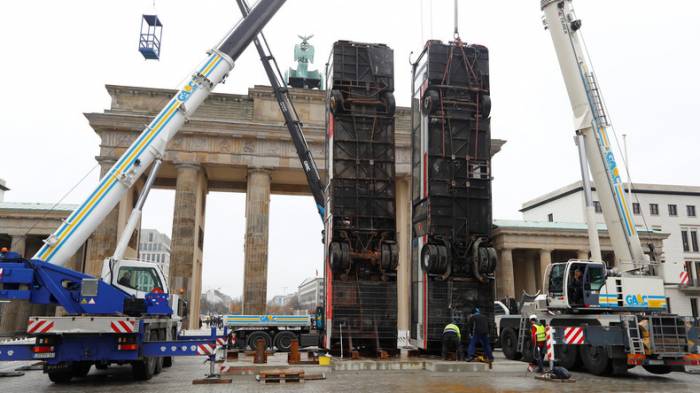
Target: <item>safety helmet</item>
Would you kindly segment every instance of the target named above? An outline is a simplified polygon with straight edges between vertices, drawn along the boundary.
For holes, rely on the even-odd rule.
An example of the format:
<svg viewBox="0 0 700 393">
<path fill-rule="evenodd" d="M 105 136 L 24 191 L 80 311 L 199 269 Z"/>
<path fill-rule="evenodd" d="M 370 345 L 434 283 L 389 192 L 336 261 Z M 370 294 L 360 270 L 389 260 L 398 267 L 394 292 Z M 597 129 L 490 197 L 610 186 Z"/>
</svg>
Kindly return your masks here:
<svg viewBox="0 0 700 393">
<path fill-rule="evenodd" d="M 529 316 L 529 320 L 532 321 L 537 321 L 538 318 L 537 317 L 535 314 L 533 314 Z"/>
</svg>

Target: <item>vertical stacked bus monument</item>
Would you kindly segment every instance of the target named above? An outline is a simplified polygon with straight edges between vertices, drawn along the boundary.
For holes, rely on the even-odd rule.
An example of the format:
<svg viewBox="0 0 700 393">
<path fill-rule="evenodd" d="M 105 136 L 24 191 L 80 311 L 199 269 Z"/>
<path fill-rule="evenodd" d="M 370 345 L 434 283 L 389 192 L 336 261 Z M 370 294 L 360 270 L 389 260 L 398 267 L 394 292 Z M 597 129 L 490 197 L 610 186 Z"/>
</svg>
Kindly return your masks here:
<svg viewBox="0 0 700 393">
<path fill-rule="evenodd" d="M 491 164 L 489 61 L 487 48 L 480 45 L 468 45 L 457 39 L 453 42 L 428 41 L 413 66 L 412 101 L 412 234 L 411 320 L 410 335 L 414 345 L 423 350 L 439 352 L 443 327 L 454 319 L 463 322 L 476 307 L 493 321 L 494 275 L 496 263 L 496 252 L 489 242 L 492 226 Z"/>
<path fill-rule="evenodd" d="M 395 175 L 393 50 L 386 45 L 339 41 L 334 44 L 326 74 L 327 86 L 327 101 L 326 166 L 328 178 L 325 224 L 325 266 L 324 270 L 326 297 L 324 302 L 325 324 L 323 346 L 335 353 L 353 351 L 384 354 L 396 349 L 397 298 L 396 273 L 398 258 L 395 221 Z"/>
</svg>

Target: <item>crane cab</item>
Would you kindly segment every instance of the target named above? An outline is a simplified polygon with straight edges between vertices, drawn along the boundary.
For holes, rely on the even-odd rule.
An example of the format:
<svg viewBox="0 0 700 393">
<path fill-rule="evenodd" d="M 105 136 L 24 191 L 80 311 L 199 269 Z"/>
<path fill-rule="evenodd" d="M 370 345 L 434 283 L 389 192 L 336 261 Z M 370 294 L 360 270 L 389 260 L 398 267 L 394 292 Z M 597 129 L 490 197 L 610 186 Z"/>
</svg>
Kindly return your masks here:
<svg viewBox="0 0 700 393">
<path fill-rule="evenodd" d="M 104 262 L 101 278 L 106 282 L 139 299 L 144 299 L 147 293 L 154 292 L 168 293 L 167 280 L 159 266 L 155 263 L 137 260 L 130 260 L 126 259 L 116 260 L 112 260 L 108 258 Z"/>
<path fill-rule="evenodd" d="M 548 266 L 544 278 L 544 290 L 547 300 L 547 304 L 550 309 L 585 310 L 597 310 L 645 312 L 664 312 L 668 311 L 663 279 L 657 276 L 641 275 L 624 273 L 620 274 L 610 274 L 605 264 L 601 262 L 580 260 L 571 260 L 567 262 L 555 263 Z"/>
<path fill-rule="evenodd" d="M 544 290 L 547 297 L 547 303 L 550 308 L 566 309 L 587 308 L 600 308 L 600 291 L 606 285 L 607 269 L 604 263 L 592 261 L 571 260 L 567 262 L 549 264 L 544 277 Z"/>
</svg>

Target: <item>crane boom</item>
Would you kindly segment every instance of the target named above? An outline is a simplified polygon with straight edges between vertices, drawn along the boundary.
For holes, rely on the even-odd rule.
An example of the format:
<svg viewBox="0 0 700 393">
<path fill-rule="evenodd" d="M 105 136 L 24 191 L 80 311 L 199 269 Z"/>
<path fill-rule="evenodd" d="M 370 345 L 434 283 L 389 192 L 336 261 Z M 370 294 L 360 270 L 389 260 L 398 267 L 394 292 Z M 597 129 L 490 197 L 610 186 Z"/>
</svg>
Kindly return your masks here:
<svg viewBox="0 0 700 393">
<path fill-rule="evenodd" d="M 285 121 L 305 175 L 319 214 L 323 221 L 325 214 L 325 200 L 324 189 L 317 166 L 304 136 L 302 123 L 288 94 L 288 89 L 283 79 L 279 67 L 261 30 L 253 41 L 258 52 L 263 66 L 267 75 Z M 249 12 L 249 7 L 246 0 L 237 0 L 238 5 L 245 18 Z"/>
<path fill-rule="evenodd" d="M 646 261 L 631 212 L 624 191 L 624 187 L 606 128 L 610 126 L 598 85 L 591 65 L 586 55 L 580 31 L 581 21 L 576 18 L 571 0 L 541 0 L 541 8 L 544 14 L 544 22 L 551 35 L 571 104 L 574 116 L 574 126 L 577 133 L 583 137 L 586 153 L 607 228 L 616 256 L 622 264 L 622 270 L 635 270 L 644 266 Z"/>
<path fill-rule="evenodd" d="M 206 98 L 215 86 L 221 83 L 234 66 L 234 62 L 262 28 L 285 2 L 285 0 L 260 0 L 245 18 L 235 25 L 209 54 L 208 58 L 144 130 L 101 180 L 89 196 L 60 226 L 56 231 L 45 240 L 43 245 L 33 258 L 59 265 L 63 265 L 81 246 L 156 158 L 164 155 L 167 144 Z"/>
</svg>

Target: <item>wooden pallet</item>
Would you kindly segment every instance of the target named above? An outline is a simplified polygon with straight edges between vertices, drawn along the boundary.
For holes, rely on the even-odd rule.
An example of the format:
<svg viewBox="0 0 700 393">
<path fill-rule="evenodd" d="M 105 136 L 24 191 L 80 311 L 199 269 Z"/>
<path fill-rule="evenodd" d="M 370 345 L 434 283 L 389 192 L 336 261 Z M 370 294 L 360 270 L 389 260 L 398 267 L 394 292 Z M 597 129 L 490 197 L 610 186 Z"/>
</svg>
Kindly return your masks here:
<svg viewBox="0 0 700 393">
<path fill-rule="evenodd" d="M 228 378 L 204 378 L 202 379 L 197 379 L 192 381 L 193 386 L 194 385 L 211 384 L 228 384 L 232 383 L 232 379 Z"/>
<path fill-rule="evenodd" d="M 256 376 L 256 380 L 262 383 L 303 383 L 305 378 L 305 374 L 303 370 L 295 369 L 277 369 L 271 370 L 260 371 L 258 375 Z"/>
</svg>

